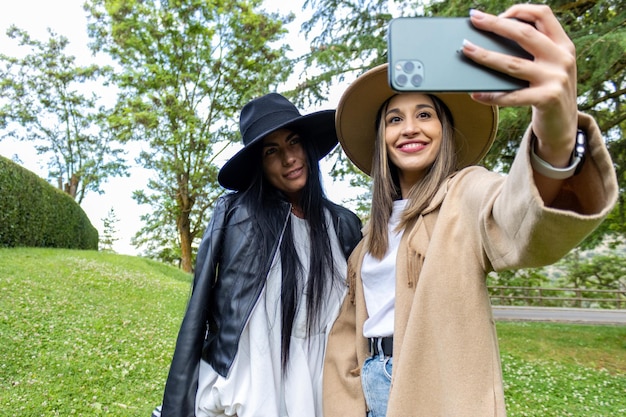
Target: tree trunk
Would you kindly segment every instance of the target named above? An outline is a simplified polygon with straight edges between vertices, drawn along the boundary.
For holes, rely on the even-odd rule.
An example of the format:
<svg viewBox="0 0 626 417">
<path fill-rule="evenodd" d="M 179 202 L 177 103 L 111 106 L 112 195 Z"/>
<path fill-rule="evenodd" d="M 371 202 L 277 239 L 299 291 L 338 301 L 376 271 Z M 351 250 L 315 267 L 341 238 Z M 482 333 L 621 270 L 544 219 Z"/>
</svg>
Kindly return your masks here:
<svg viewBox="0 0 626 417">
<path fill-rule="evenodd" d="M 177 225 L 180 239 L 181 259 L 181 269 L 187 272 L 191 273 L 193 270 L 192 260 L 190 223 L 188 210 L 182 210 L 177 222 Z"/>
<path fill-rule="evenodd" d="M 75 173 L 71 176 L 70 182 L 65 184 L 64 191 L 68 194 L 75 200 L 76 200 L 79 179 Z"/>
</svg>

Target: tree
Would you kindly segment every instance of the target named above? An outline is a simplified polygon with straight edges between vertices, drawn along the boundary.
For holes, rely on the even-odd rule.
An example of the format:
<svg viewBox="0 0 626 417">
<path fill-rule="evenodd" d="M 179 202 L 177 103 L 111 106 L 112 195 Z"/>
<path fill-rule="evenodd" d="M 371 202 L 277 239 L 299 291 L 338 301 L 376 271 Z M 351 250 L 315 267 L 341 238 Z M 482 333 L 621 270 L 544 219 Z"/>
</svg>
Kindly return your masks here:
<svg viewBox="0 0 626 417">
<path fill-rule="evenodd" d="M 102 219 L 103 225 L 103 233 L 100 239 L 100 250 L 105 251 L 113 252 L 113 246 L 119 239 L 116 235 L 118 231 L 117 224 L 119 221 L 113 207 L 111 207 L 106 217 Z"/>
<path fill-rule="evenodd" d="M 374 66 L 386 62 L 386 29 L 391 17 L 408 16 L 467 16 L 468 9 L 479 7 L 483 10 L 495 13 L 501 12 L 518 1 L 485 0 L 481 2 L 452 0 L 436 1 L 410 0 L 406 1 L 364 0 L 353 2 L 342 0 L 306 0 L 305 4 L 313 10 L 313 16 L 302 28 L 311 41 L 311 51 L 300 58 L 310 67 L 320 68 L 316 74 L 302 73 L 307 79 L 298 86 L 298 90 L 315 100 L 322 96 L 333 84 L 354 79 L 357 75 Z M 579 108 L 595 116 L 606 139 L 609 150 L 615 162 L 621 191 L 626 188 L 626 165 L 620 162 L 626 160 L 626 112 L 623 107 L 626 101 L 626 12 L 620 0 L 590 0 L 568 1 L 543 1 L 550 6 L 577 47 Z M 518 148 L 520 140 L 530 121 L 530 110 L 526 108 L 501 108 L 498 139 L 482 163 L 486 166 L 507 173 Z M 605 222 L 585 243 L 589 248 L 609 238 L 622 243 L 626 234 L 625 201 L 621 198 L 618 205 Z M 339 163 L 336 175 L 360 175 L 352 166 Z M 366 184 L 367 179 L 357 181 Z"/>
<path fill-rule="evenodd" d="M 0 64 L 3 68 L 0 72 L 0 129 L 4 130 L 4 136 L 34 142 L 38 154 L 49 155 L 49 179 L 72 197 L 80 204 L 87 192 L 101 192 L 101 185 L 108 177 L 126 175 L 123 151 L 107 128 L 107 111 L 98 104 L 99 97 L 94 94 L 87 94 L 89 83 L 105 82 L 109 69 L 95 65 L 81 66 L 76 64 L 75 57 L 66 55 L 64 51 L 68 44 L 68 39 L 49 30 L 49 38 L 45 43 L 32 38 L 25 31 L 13 26 L 6 32 L 9 37 L 18 41 L 20 46 L 30 51 L 20 58 L 0 55 Z M 13 128 L 13 121 L 19 128 Z"/>
<path fill-rule="evenodd" d="M 489 292 L 493 302 L 497 304 L 529 305 L 529 301 L 525 300 L 536 292 L 532 288 L 539 288 L 543 287 L 551 281 L 546 275 L 546 268 L 527 268 L 516 270 L 508 270 L 497 272 L 491 272 L 487 277 L 487 283 Z M 534 300 L 531 304 L 545 305 L 545 301 L 540 299 Z"/>
<path fill-rule="evenodd" d="M 498 272 L 493 272 L 488 275 L 487 280 L 488 285 L 493 286 L 508 286 L 531 287 L 540 287 L 543 285 L 548 284 L 550 280 L 546 275 L 546 268 L 524 268 L 526 269 L 513 270 L 509 270 Z"/>
<path fill-rule="evenodd" d="M 125 139 L 146 141 L 147 147 L 138 160 L 143 166 L 153 170 L 156 175 L 149 181 L 148 190 L 137 190 L 133 197 L 141 204 L 149 204 L 154 210 L 141 218 L 145 224 L 135 237 L 134 243 L 152 246 L 152 253 L 176 253 L 175 247 L 180 248 L 181 268 L 186 271 L 192 271 L 193 242 L 203 232 L 207 214 L 223 191 L 216 181 L 218 157 L 225 143 L 239 142 L 234 119 L 242 105 L 254 97 L 277 89 L 291 73 L 292 63 L 286 59 L 287 47 L 278 43 L 286 33 L 284 26 L 293 16 L 284 17 L 260 11 L 261 0 L 89 0 L 85 7 L 90 12 L 89 29 L 93 50 L 107 52 L 120 66 L 115 81 L 121 92 L 114 114 L 115 133 Z M 162 234 L 175 229 L 177 234 Z"/>
<path fill-rule="evenodd" d="M 584 289 L 619 290 L 623 291 L 620 298 L 626 300 L 626 263 L 622 247 L 621 251 L 608 251 L 598 254 L 587 254 L 579 250 L 575 250 L 569 253 L 558 265 L 562 267 L 565 272 L 559 280 L 559 284 L 564 287 L 575 289 L 577 297 L 584 297 L 588 298 L 599 297 L 607 298 L 602 294 L 592 293 L 586 293 Z"/>
</svg>

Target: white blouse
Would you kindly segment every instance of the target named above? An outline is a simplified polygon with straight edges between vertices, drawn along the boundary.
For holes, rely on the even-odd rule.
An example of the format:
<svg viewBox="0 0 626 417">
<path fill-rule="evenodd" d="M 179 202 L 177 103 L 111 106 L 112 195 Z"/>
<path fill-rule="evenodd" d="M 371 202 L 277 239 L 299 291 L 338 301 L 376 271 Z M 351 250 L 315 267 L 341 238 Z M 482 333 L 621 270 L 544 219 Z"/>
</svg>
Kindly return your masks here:
<svg viewBox="0 0 626 417">
<path fill-rule="evenodd" d="M 346 292 L 345 279 L 347 266 L 331 220 L 327 218 L 335 266 L 340 275 L 324 299 L 318 322 L 311 335 L 307 339 L 306 322 L 306 293 L 301 294 L 291 337 L 288 366 L 284 375 L 281 366 L 281 266 L 279 250 L 273 260 L 264 289 L 255 306 L 241 335 L 235 359 L 226 378 L 220 376 L 206 361 L 200 361 L 199 384 L 196 399 L 196 417 L 232 416 L 245 417 L 317 417 L 322 415 L 322 372 L 327 338 Z M 308 223 L 292 214 L 291 219 L 296 250 L 302 264 L 304 278 L 308 277 L 310 248 Z"/>
<path fill-rule="evenodd" d="M 396 272 L 396 261 L 398 248 L 403 232 L 395 230 L 400 221 L 408 200 L 396 200 L 393 205 L 392 213 L 388 223 L 388 250 L 382 259 L 375 258 L 368 253 L 364 256 L 361 273 L 365 301 L 368 317 L 363 326 L 363 337 L 385 337 L 393 335 L 394 327 Z"/>
</svg>

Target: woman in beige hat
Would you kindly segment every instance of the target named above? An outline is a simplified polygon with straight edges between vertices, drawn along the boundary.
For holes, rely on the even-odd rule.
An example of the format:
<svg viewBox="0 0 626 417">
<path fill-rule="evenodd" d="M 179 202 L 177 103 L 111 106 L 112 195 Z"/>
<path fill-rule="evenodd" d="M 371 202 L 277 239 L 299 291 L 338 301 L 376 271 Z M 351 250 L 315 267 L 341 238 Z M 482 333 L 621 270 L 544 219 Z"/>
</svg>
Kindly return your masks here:
<svg viewBox="0 0 626 417">
<path fill-rule="evenodd" d="M 517 41 L 534 56 L 534 61 L 523 61 L 487 51 L 465 42 L 462 53 L 479 63 L 529 81 L 530 87 L 510 93 L 440 94 L 396 93 L 389 88 L 386 65 L 376 67 L 359 77 L 344 93 L 337 108 L 336 123 L 339 141 L 353 163 L 374 180 L 371 218 L 361 241 L 348 261 L 349 292 L 329 339 L 324 371 L 324 408 L 326 417 L 364 416 L 485 417 L 506 415 L 497 338 L 486 285 L 486 275 L 492 271 L 546 265 L 557 261 L 600 224 L 618 198 L 614 168 L 594 119 L 577 111 L 575 50 L 549 7 L 518 4 L 497 17 L 473 10 L 470 17 L 474 25 Z M 476 165 L 488 150 L 496 136 L 498 105 L 532 106 L 532 120 L 508 176 L 503 176 Z M 533 23 L 535 27 L 513 20 L 509 17 Z"/>
<path fill-rule="evenodd" d="M 153 417 L 227 416 L 318 417 L 322 412 L 322 368 L 327 336 L 346 291 L 346 259 L 361 238 L 361 222 L 354 213 L 329 201 L 323 191 L 318 161 L 337 145 L 333 110 L 324 110 L 304 115 L 286 98 L 276 93 L 271 93 L 248 102 L 240 113 L 240 130 L 244 146 L 219 170 L 218 179 L 222 186 L 233 191 L 218 201 L 199 247 L 191 296 L 179 331 L 162 403 L 153 413 Z"/>
</svg>

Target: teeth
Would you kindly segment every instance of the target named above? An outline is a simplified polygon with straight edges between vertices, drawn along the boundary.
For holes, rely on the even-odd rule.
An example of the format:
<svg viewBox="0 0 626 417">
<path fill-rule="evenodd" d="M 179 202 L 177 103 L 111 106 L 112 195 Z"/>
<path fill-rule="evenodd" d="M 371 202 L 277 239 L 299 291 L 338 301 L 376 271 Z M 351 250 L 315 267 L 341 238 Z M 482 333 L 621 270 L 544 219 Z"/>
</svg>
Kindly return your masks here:
<svg viewBox="0 0 626 417">
<path fill-rule="evenodd" d="M 418 143 L 409 143 L 401 146 L 401 148 L 406 149 L 415 149 L 423 146 L 422 144 Z"/>
<path fill-rule="evenodd" d="M 287 174 L 287 177 L 290 178 L 291 178 L 298 175 L 300 173 L 301 169 L 297 169 L 297 170 L 292 171 Z"/>
</svg>

